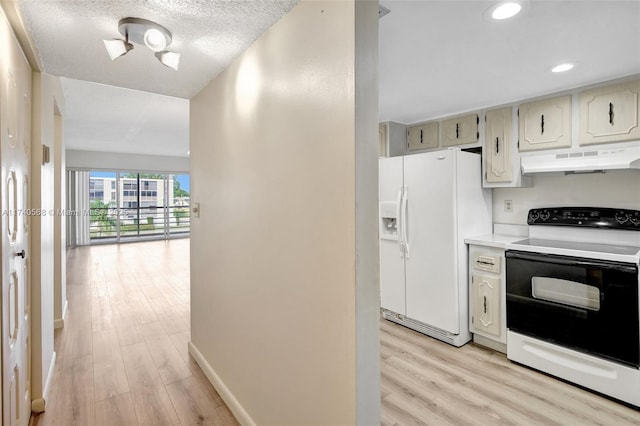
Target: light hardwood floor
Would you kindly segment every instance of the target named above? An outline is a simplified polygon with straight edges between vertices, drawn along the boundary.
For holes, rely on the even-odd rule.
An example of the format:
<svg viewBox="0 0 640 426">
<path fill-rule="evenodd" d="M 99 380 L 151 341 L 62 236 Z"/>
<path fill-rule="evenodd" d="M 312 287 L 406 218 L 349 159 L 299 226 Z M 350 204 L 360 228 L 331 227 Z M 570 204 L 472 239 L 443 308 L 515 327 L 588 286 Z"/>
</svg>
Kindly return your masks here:
<svg viewBox="0 0 640 426">
<path fill-rule="evenodd" d="M 67 284 L 68 310 L 64 329 L 56 330 L 55 347 L 57 358 L 54 377 L 45 413 L 32 417 L 31 424 L 41 426 L 58 425 L 63 426 L 205 425 L 234 425 L 238 423 L 187 351 L 190 329 L 189 286 L 189 239 L 86 247 L 68 250 Z"/>
<path fill-rule="evenodd" d="M 469 343 L 459 349 L 385 320 L 381 320 L 382 425 L 390 425 L 621 425 L 640 425 L 640 411 L 522 366 L 509 362 L 504 354 Z"/>
<path fill-rule="evenodd" d="M 32 418 L 32 425 L 90 426 L 177 425 L 236 425 L 237 422 L 187 351 L 189 336 L 189 241 L 179 240 L 76 248 L 68 252 L 68 309 L 65 328 L 56 332 L 55 348 L 57 355 L 56 368 L 46 412 Z M 529 425 L 640 425 L 639 411 L 508 361 L 504 355 L 472 344 L 457 348 L 381 319 L 382 425 L 483 425 L 506 424 Z"/>
</svg>

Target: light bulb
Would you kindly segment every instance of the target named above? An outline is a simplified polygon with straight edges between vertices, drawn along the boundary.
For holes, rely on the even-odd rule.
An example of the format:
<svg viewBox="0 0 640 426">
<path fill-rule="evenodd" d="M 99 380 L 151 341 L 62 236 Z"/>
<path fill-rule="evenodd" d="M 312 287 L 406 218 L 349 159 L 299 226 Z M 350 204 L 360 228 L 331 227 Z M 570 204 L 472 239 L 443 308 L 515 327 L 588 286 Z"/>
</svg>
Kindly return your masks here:
<svg viewBox="0 0 640 426">
<path fill-rule="evenodd" d="M 158 52 L 154 54 L 159 61 L 164 65 L 173 69 L 177 71 L 178 69 L 180 58 L 180 53 L 165 51 L 161 52 Z"/>
<path fill-rule="evenodd" d="M 167 45 L 167 41 L 164 34 L 160 31 L 156 29 L 152 28 L 146 31 L 144 35 L 144 42 L 152 51 L 159 52 L 165 49 Z"/>
<path fill-rule="evenodd" d="M 123 40 L 117 39 L 111 40 L 103 40 L 106 48 L 111 59 L 114 60 L 119 57 L 125 54 L 134 47 L 133 45 Z"/>
</svg>

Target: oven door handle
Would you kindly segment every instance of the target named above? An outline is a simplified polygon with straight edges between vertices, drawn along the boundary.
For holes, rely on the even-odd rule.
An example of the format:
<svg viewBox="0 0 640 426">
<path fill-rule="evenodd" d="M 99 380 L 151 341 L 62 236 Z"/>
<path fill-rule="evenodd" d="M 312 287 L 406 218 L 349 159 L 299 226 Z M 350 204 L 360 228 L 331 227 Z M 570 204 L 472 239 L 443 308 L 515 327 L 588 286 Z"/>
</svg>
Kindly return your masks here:
<svg viewBox="0 0 640 426">
<path fill-rule="evenodd" d="M 550 254 L 523 252 L 519 251 L 507 250 L 504 257 L 508 258 L 519 259 L 554 264 L 570 266 L 593 267 L 602 269 L 619 271 L 620 272 L 636 274 L 638 273 L 638 266 L 630 263 L 612 262 L 586 258 L 554 255 Z"/>
</svg>

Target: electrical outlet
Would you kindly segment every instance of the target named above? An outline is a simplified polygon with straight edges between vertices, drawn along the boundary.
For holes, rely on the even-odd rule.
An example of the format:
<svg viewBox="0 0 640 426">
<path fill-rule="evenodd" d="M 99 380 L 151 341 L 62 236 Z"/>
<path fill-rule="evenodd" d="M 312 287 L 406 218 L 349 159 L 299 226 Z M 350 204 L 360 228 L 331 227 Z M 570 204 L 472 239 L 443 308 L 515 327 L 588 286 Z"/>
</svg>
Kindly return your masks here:
<svg viewBox="0 0 640 426">
<path fill-rule="evenodd" d="M 504 211 L 509 213 L 513 212 L 513 204 L 512 200 L 505 200 L 504 203 Z"/>
</svg>

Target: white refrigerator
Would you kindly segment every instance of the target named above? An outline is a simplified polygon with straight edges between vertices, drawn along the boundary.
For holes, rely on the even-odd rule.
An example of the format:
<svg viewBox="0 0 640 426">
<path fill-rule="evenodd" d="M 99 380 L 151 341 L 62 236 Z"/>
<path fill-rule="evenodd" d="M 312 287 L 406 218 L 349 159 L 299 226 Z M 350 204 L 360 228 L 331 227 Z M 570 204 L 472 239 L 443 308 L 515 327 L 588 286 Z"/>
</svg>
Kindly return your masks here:
<svg viewBox="0 0 640 426">
<path fill-rule="evenodd" d="M 481 161 L 480 155 L 452 149 L 379 159 L 380 240 L 380 281 L 382 314 L 385 318 L 459 347 L 472 339 L 468 327 L 468 267 L 466 237 L 492 233 L 492 205 L 491 190 L 482 188 Z"/>
</svg>

